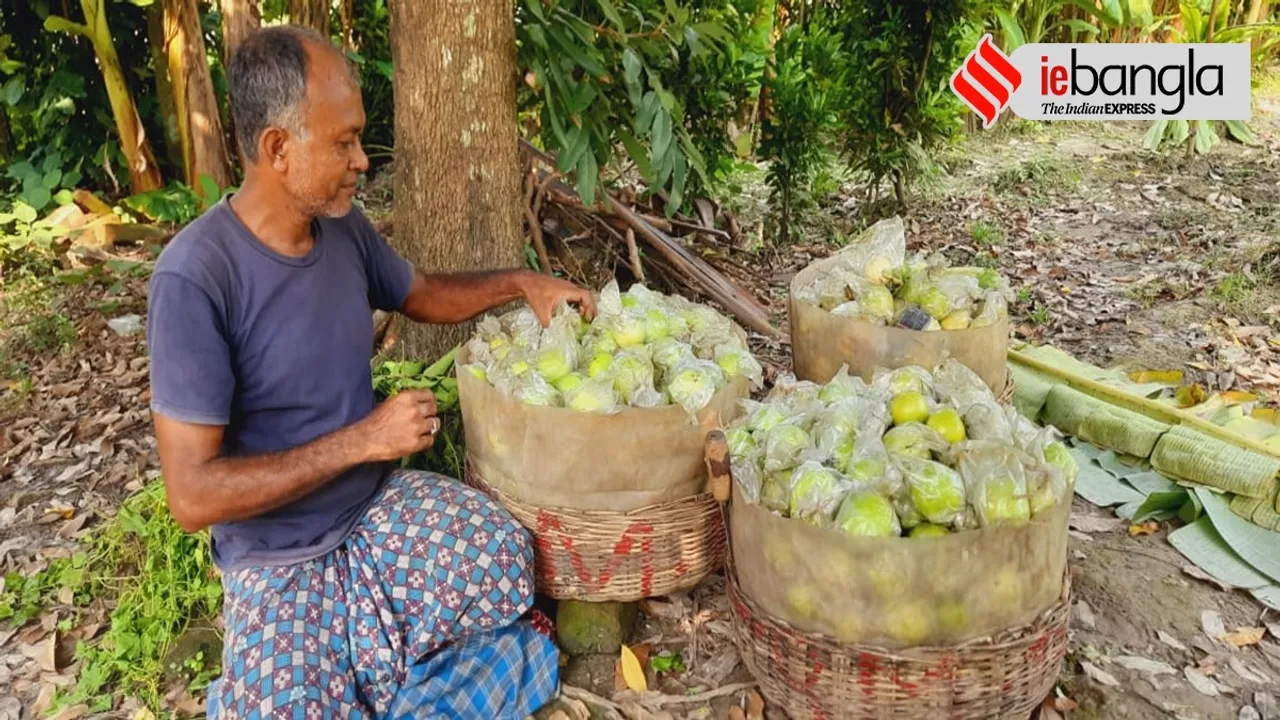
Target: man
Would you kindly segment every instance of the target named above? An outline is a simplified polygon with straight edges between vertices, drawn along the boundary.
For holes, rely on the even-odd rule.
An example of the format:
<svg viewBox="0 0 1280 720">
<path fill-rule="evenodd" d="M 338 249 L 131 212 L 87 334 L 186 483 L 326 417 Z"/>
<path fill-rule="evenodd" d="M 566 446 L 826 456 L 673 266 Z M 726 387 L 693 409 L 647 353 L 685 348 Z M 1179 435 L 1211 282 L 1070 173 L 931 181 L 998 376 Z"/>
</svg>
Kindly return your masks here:
<svg viewBox="0 0 1280 720">
<path fill-rule="evenodd" d="M 184 530 L 211 529 L 215 562 L 223 572 L 225 639 L 223 676 L 208 691 L 211 717 L 343 717 L 524 718 L 550 699 L 558 684 L 556 650 L 523 616 L 532 605 L 531 546 L 527 533 L 488 498 L 445 478 L 417 471 L 390 471 L 391 461 L 430 447 L 440 427 L 431 393 L 406 391 L 375 408 L 369 366 L 373 337 L 371 309 L 397 310 L 418 323 L 458 323 L 522 297 L 546 325 L 556 305 L 567 301 L 594 315 L 592 295 L 568 283 L 525 271 L 424 275 L 396 254 L 352 205 L 357 179 L 369 166 L 359 140 L 365 119 L 355 75 L 342 54 L 321 35 L 292 26 L 263 29 L 243 42 L 229 64 L 228 85 L 245 178 L 241 188 L 178 234 L 159 259 L 151 285 L 148 324 L 154 421 L 170 509 Z"/>
</svg>

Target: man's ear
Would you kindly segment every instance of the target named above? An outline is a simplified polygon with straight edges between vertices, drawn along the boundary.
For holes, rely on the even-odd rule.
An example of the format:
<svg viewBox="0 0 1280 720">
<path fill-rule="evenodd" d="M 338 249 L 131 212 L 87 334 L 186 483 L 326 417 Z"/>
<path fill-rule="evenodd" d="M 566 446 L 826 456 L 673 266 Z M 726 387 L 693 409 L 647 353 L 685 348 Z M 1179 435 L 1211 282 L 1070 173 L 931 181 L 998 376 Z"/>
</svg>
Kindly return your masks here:
<svg viewBox="0 0 1280 720">
<path fill-rule="evenodd" d="M 276 127 L 268 127 L 262 134 L 260 138 L 259 150 L 260 158 L 270 164 L 275 170 L 283 172 L 287 169 L 287 153 L 290 137 L 286 130 Z"/>
</svg>

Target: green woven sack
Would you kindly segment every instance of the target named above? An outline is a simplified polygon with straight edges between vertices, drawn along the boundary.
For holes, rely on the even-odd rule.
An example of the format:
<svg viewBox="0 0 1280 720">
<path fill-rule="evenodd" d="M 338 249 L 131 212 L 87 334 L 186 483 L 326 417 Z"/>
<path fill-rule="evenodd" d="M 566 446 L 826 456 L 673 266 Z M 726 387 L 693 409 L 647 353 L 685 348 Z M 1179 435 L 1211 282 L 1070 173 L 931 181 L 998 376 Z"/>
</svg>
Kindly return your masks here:
<svg viewBox="0 0 1280 720">
<path fill-rule="evenodd" d="M 1158 439 L 1171 427 L 1138 413 L 1111 405 L 1065 385 L 1056 385 L 1049 393 L 1045 403 L 1043 421 L 1056 427 L 1065 433 L 1076 436 L 1092 443 L 1118 452 L 1143 458 L 1150 457 Z"/>
<path fill-rule="evenodd" d="M 1277 485 L 1276 475 L 1280 470 L 1280 459 L 1245 450 L 1186 427 L 1176 426 L 1161 437 L 1151 457 L 1152 466 L 1159 471 L 1172 476 L 1249 497 L 1270 500 L 1275 497 Z"/>
</svg>

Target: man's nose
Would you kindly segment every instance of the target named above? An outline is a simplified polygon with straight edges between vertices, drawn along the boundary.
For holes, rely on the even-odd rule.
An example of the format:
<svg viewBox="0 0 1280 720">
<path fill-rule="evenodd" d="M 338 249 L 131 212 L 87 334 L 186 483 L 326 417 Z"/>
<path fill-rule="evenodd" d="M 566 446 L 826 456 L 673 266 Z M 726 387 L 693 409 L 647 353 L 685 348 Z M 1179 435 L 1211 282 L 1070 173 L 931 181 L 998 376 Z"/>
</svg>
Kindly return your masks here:
<svg viewBox="0 0 1280 720">
<path fill-rule="evenodd" d="M 353 164 L 354 168 L 358 173 L 362 174 L 368 171 L 369 167 L 369 159 L 363 148 L 362 144 L 357 139 L 356 144 L 356 151 L 353 160 Z"/>
</svg>

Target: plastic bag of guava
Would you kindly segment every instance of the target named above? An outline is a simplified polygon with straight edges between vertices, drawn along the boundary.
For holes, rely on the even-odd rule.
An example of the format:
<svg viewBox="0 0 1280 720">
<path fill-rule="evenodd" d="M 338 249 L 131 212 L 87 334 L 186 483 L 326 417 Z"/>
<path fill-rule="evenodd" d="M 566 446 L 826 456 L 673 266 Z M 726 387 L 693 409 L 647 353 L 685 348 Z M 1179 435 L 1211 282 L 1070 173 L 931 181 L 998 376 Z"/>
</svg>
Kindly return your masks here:
<svg viewBox="0 0 1280 720">
<path fill-rule="evenodd" d="M 764 435 L 775 426 L 787 420 L 788 416 L 779 406 L 766 402 L 760 402 L 747 399 L 740 402 L 743 412 L 743 417 L 739 422 L 761 441 Z"/>
<path fill-rule="evenodd" d="M 752 388 L 760 388 L 763 384 L 763 370 L 759 362 L 751 355 L 749 351 L 738 343 L 723 343 L 714 347 L 713 354 L 714 360 L 729 378 L 741 376 L 747 378 Z"/>
<path fill-rule="evenodd" d="M 553 327 L 545 331 L 537 349 L 533 354 L 531 364 L 533 369 L 547 381 L 553 383 L 576 370 L 579 357 L 579 348 L 572 329 L 566 322 L 556 318 L 553 322 Z"/>
<path fill-rule="evenodd" d="M 650 347 L 653 364 L 665 372 L 669 372 L 687 359 L 695 359 L 691 346 L 687 343 L 683 342 L 676 338 L 668 336 L 652 343 Z"/>
<path fill-rule="evenodd" d="M 581 412 L 594 412 L 608 414 L 616 412 L 622 409 L 621 399 L 615 390 L 611 379 L 607 378 L 587 379 L 573 388 L 564 393 L 564 403 L 567 408 Z"/>
<path fill-rule="evenodd" d="M 705 406 L 725 382 L 724 371 L 716 364 L 705 360 L 689 359 L 672 369 L 668 375 L 665 390 L 673 402 L 679 405 L 691 414 L 695 414 Z"/>
<path fill-rule="evenodd" d="M 892 503 L 880 493 L 870 489 L 855 489 L 846 494 L 839 507 L 834 523 L 834 528 L 851 536 L 868 537 L 898 537 L 902 533 L 898 516 Z"/>
<path fill-rule="evenodd" d="M 840 265 L 855 270 L 862 279 L 882 284 L 888 281 L 888 273 L 894 268 L 902 265 L 905 258 L 905 227 L 900 217 L 894 217 L 877 222 L 858 236 L 837 253 L 836 257 L 840 258 Z"/>
<path fill-rule="evenodd" d="M 847 398 L 832 403 L 817 416 L 810 431 L 815 440 L 816 447 L 832 457 L 839 458 L 837 448 L 843 445 L 848 445 L 843 459 L 847 461 L 853 445 L 864 402 L 856 398 Z"/>
<path fill-rule="evenodd" d="M 799 464 L 802 454 L 813 448 L 813 438 L 801 427 L 789 421 L 785 421 L 774 426 L 765 433 L 763 469 L 769 473 L 795 468 Z"/>
<path fill-rule="evenodd" d="M 764 507 L 787 518 L 790 508 L 790 469 L 780 471 L 774 472 L 766 472 L 762 470 L 762 480 L 759 504 Z"/>
<path fill-rule="evenodd" d="M 968 501 L 975 513 L 981 527 L 1010 523 L 1023 523 L 1030 519 L 1031 513 L 1023 464 L 1016 448 L 1000 442 L 986 441 L 968 441 L 958 451 L 958 469 L 963 480 Z"/>
<path fill-rule="evenodd" d="M 949 446 L 947 440 L 937 431 L 920 422 L 910 422 L 890 428 L 883 436 L 882 441 L 887 452 L 891 455 L 903 455 L 925 459 L 931 459 L 934 453 L 944 453 Z"/>
<path fill-rule="evenodd" d="M 811 404 L 818 399 L 822 386 L 810 381 L 798 380 L 792 373 L 782 373 L 775 379 L 774 386 L 766 397 L 766 402 L 789 404 L 794 408 L 801 409 L 801 405 Z"/>
<path fill-rule="evenodd" d="M 971 406 L 980 402 L 995 402 L 995 397 L 981 378 L 969 368 L 957 360 L 949 358 L 938 367 L 933 374 L 934 391 L 943 402 L 953 405 L 962 416 Z"/>
<path fill-rule="evenodd" d="M 654 386 L 654 370 L 649 349 L 646 345 L 622 350 L 615 355 L 610 365 L 608 374 L 612 379 L 615 388 L 626 404 L 635 406 L 633 399 L 646 388 L 652 390 Z"/>
<path fill-rule="evenodd" d="M 843 497 L 852 489 L 852 485 L 836 471 L 812 460 L 801 463 L 790 476 L 790 507 L 789 516 L 794 519 L 799 519 L 820 527 L 826 527 L 830 525 Z"/>
<path fill-rule="evenodd" d="M 962 519 L 966 508 L 965 485 L 959 473 L 943 464 L 929 460 L 900 455 L 891 456 L 891 463 L 898 468 L 910 490 L 911 498 L 917 511 L 931 523 L 939 525 L 950 525 Z"/>
<path fill-rule="evenodd" d="M 528 405 L 557 407 L 562 405 L 562 396 L 552 385 L 536 372 L 525 372 L 516 379 L 517 387 L 513 395 L 521 402 Z"/>
<path fill-rule="evenodd" d="M 1007 315 L 1007 303 L 1003 293 L 992 291 L 985 294 L 978 312 L 971 321 L 970 326 L 974 328 L 984 327 L 994 324 Z"/>
<path fill-rule="evenodd" d="M 974 440 L 994 440 L 1009 444 L 1014 443 L 1013 428 L 1004 409 L 993 400 L 981 400 L 970 405 L 963 413 L 963 419 L 969 439 Z"/>
<path fill-rule="evenodd" d="M 859 377 L 850 375 L 848 371 L 848 365 L 844 364 L 837 372 L 819 391 L 818 399 L 825 403 L 833 403 L 839 400 L 855 397 L 864 394 L 868 385 Z"/>
<path fill-rule="evenodd" d="M 933 393 L 933 381 L 928 371 L 918 366 L 905 366 L 897 369 L 878 368 L 873 372 L 871 385 L 887 393 L 891 396 L 901 394 L 905 392 L 917 392 L 930 397 Z"/>
<path fill-rule="evenodd" d="M 732 453 L 730 460 L 730 471 L 735 482 L 750 502 L 760 504 L 763 478 L 760 467 L 758 451 L 754 447 L 741 453 Z"/>
</svg>

